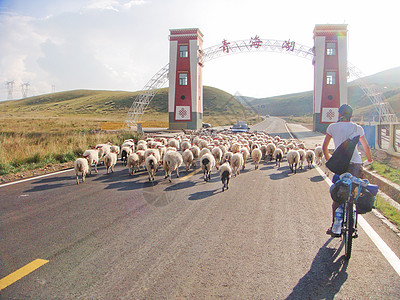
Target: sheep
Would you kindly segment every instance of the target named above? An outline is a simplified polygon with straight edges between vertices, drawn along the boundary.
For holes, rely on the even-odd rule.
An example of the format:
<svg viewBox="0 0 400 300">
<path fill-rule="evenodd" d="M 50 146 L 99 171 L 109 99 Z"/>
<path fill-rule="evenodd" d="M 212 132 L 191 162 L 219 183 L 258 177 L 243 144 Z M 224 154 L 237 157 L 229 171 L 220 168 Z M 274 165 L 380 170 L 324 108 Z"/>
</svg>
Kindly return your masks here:
<svg viewBox="0 0 400 300">
<path fill-rule="evenodd" d="M 220 177 L 223 185 L 222 190 L 223 192 L 225 189 L 229 189 L 229 182 L 232 174 L 232 170 L 229 163 L 227 162 L 226 162 L 222 164 L 219 171 L 220 171 Z"/>
<path fill-rule="evenodd" d="M 138 168 L 139 170 L 141 166 L 144 166 L 145 158 L 145 151 L 143 150 L 137 150 L 136 153 L 137 154 L 139 158 L 139 163 Z"/>
<path fill-rule="evenodd" d="M 157 164 L 160 160 L 160 154 L 159 150 L 150 148 L 149 148 L 144 152 L 144 156 L 145 160 L 148 156 L 153 155 L 154 155 L 157 161 Z"/>
<path fill-rule="evenodd" d="M 323 162 L 322 163 L 322 158 L 324 155 L 323 156 L 322 146 L 317 146 L 314 151 L 315 155 L 315 161 L 318 166 L 322 166 Z"/>
<path fill-rule="evenodd" d="M 231 148 L 231 152 L 234 153 L 240 152 L 239 151 L 241 147 L 242 146 L 238 143 L 233 143 L 235 144 L 232 144 Z"/>
<path fill-rule="evenodd" d="M 107 154 L 111 152 L 111 146 L 108 144 L 99 144 L 94 148 L 97 149 L 99 152 L 99 161 L 103 159 Z"/>
<path fill-rule="evenodd" d="M 268 150 L 267 149 L 267 145 L 263 145 L 265 144 L 261 145 L 260 149 L 262 153 L 262 160 L 265 160 L 267 155 Z"/>
<path fill-rule="evenodd" d="M 297 165 L 298 165 L 300 158 L 300 156 L 297 150 L 289 150 L 288 154 L 287 155 L 287 160 L 290 168 L 292 172 L 296 174 Z"/>
<path fill-rule="evenodd" d="M 194 145 L 190 149 L 193 154 L 193 159 L 192 164 L 195 168 L 196 165 L 196 162 L 199 157 L 200 153 L 200 151 L 199 147 Z"/>
<path fill-rule="evenodd" d="M 212 169 L 215 165 L 215 160 L 212 154 L 210 153 L 205 153 L 200 159 L 200 163 L 203 173 L 204 177 L 204 181 L 208 182 L 211 178 L 211 171 Z"/>
<path fill-rule="evenodd" d="M 136 149 L 136 150 L 140 150 L 144 151 L 147 150 L 147 144 L 143 143 L 138 143 Z"/>
<path fill-rule="evenodd" d="M 97 166 L 97 165 L 99 161 L 99 151 L 94 149 L 89 149 L 91 150 L 86 150 L 83 154 L 83 158 L 86 158 L 88 162 L 89 168 L 89 173 L 91 176 L 91 167 L 94 163 L 95 172 L 98 173 Z"/>
<path fill-rule="evenodd" d="M 243 164 L 243 155 L 240 153 L 237 153 L 233 154 L 233 155 L 230 163 L 234 173 L 235 177 L 240 174 L 240 168 L 242 168 Z"/>
<path fill-rule="evenodd" d="M 89 171 L 89 167 L 87 159 L 83 158 L 78 158 L 74 163 L 74 168 L 76 175 L 76 181 L 79 186 L 79 173 L 83 174 L 82 175 L 82 182 L 85 182 L 85 177 L 86 175 Z"/>
<path fill-rule="evenodd" d="M 148 181 L 154 181 L 155 179 L 155 174 L 157 170 L 158 162 L 156 158 L 153 154 L 150 154 L 145 160 L 145 165 L 149 175 Z"/>
<path fill-rule="evenodd" d="M 190 149 L 191 145 L 192 146 L 189 141 L 182 141 L 181 146 L 181 150 L 184 151 L 187 149 Z"/>
<path fill-rule="evenodd" d="M 173 147 L 174 147 L 178 150 L 180 145 L 179 141 L 177 139 L 171 138 L 168 142 L 168 146 Z"/>
<path fill-rule="evenodd" d="M 132 153 L 132 148 L 131 148 L 127 146 L 123 146 L 121 150 L 121 160 L 123 165 L 126 166 L 127 164 L 127 160 L 128 156 Z"/>
<path fill-rule="evenodd" d="M 129 175 L 133 175 L 135 171 L 135 168 L 139 169 L 139 155 L 136 153 L 131 153 L 127 158 L 127 165 L 129 168 Z"/>
<path fill-rule="evenodd" d="M 233 155 L 233 153 L 228 151 L 228 152 L 225 153 L 223 157 L 223 161 L 227 161 L 230 162 Z"/>
<path fill-rule="evenodd" d="M 199 156 L 200 158 L 207 153 L 211 154 L 211 152 L 208 148 L 204 148 L 200 150 Z"/>
<path fill-rule="evenodd" d="M 259 164 L 261 160 L 262 156 L 262 153 L 260 149 L 258 148 L 254 148 L 251 153 L 251 155 L 253 162 L 255 165 L 255 169 L 257 169 L 259 168 Z"/>
<path fill-rule="evenodd" d="M 297 150 L 299 154 L 300 158 L 299 156 L 299 168 L 302 169 L 303 169 L 303 165 L 306 158 L 306 151 L 304 149 L 301 149 Z"/>
<path fill-rule="evenodd" d="M 106 173 L 108 174 L 110 170 L 113 174 L 115 163 L 116 165 L 117 159 L 117 154 L 113 152 L 109 152 L 104 158 L 104 163 L 107 169 Z"/>
<path fill-rule="evenodd" d="M 117 156 L 120 152 L 120 147 L 116 145 L 112 145 L 110 148 L 110 152 L 113 152 L 117 154 Z"/>
<path fill-rule="evenodd" d="M 280 165 L 282 161 L 283 157 L 283 152 L 280 148 L 276 148 L 276 150 L 274 152 L 273 157 L 276 161 L 276 166 L 280 168 Z"/>
<path fill-rule="evenodd" d="M 308 167 L 311 169 L 315 159 L 315 155 L 314 151 L 310 149 L 306 151 L 306 160 L 308 164 Z"/>
<path fill-rule="evenodd" d="M 276 149 L 276 148 L 275 144 L 271 143 L 268 143 L 267 146 L 267 154 L 266 152 L 268 159 L 269 157 L 269 161 L 271 161 L 273 158 L 273 154 Z"/>
<path fill-rule="evenodd" d="M 193 153 L 190 149 L 186 149 L 182 154 L 183 161 L 186 166 L 186 171 L 188 172 L 190 168 L 194 159 Z"/>
<path fill-rule="evenodd" d="M 242 153 L 243 159 L 243 165 L 242 170 L 246 169 L 245 168 L 246 161 L 250 155 L 249 150 L 245 147 L 244 147 L 240 149 L 240 153 Z"/>
<path fill-rule="evenodd" d="M 182 155 L 179 152 L 175 151 L 167 151 L 164 157 L 163 166 L 163 168 L 165 172 L 165 178 L 169 178 L 169 182 L 172 182 L 171 177 L 171 173 L 176 170 L 177 174 L 177 177 L 179 177 L 179 168 L 181 165 L 183 161 Z"/>
<path fill-rule="evenodd" d="M 214 147 L 211 152 L 214 157 L 216 165 L 216 169 L 218 170 L 221 162 L 222 156 L 222 150 L 218 147 Z"/>
</svg>

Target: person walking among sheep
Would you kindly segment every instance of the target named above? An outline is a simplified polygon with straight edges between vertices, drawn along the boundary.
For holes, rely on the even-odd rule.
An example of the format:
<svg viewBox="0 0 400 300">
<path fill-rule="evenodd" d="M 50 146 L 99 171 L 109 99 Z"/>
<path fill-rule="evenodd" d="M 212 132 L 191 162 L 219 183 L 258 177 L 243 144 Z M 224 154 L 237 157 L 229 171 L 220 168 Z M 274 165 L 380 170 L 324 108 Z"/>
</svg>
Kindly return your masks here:
<svg viewBox="0 0 400 300">
<path fill-rule="evenodd" d="M 369 162 L 373 162 L 371 151 L 365 136 L 364 129 L 358 124 L 351 122 L 351 119 L 353 114 L 353 110 L 351 106 L 347 104 L 343 104 L 339 109 L 339 118 L 337 122 L 329 125 L 327 129 L 325 138 L 322 147 L 323 153 L 327 162 L 330 158 L 330 154 L 328 149 L 328 145 L 333 137 L 335 149 L 337 149 L 347 138 L 353 138 L 358 135 L 360 136 L 360 141 Z M 362 160 L 360 155 L 356 146 L 347 171 L 356 177 L 360 177 L 362 170 Z M 337 202 L 333 201 L 332 206 L 332 225 L 333 223 L 336 209 L 341 205 Z M 329 235 L 333 235 L 331 226 L 325 233 Z"/>
</svg>

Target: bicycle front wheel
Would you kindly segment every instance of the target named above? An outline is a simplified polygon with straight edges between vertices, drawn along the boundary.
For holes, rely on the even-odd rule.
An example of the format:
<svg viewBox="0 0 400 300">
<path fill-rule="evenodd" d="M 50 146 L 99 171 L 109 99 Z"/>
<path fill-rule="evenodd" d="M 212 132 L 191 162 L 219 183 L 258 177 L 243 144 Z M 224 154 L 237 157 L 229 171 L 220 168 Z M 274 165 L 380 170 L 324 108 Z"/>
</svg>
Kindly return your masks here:
<svg viewBox="0 0 400 300">
<path fill-rule="evenodd" d="M 344 233 L 345 253 L 345 257 L 348 261 L 350 259 L 352 250 L 352 245 L 354 229 L 354 209 L 353 204 L 347 203 L 346 208 L 345 216 L 346 216 L 344 229 Z"/>
</svg>

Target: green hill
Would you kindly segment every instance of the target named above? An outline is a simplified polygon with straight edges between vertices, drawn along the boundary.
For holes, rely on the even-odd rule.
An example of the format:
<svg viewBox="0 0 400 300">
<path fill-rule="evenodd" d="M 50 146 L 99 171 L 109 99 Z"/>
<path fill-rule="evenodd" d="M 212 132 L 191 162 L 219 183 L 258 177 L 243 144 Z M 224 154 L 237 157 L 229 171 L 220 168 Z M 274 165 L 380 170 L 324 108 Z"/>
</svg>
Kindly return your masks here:
<svg viewBox="0 0 400 300">
<path fill-rule="evenodd" d="M 256 99 L 248 98 L 246 102 L 252 107 L 256 107 L 260 109 L 260 114 L 267 114 L 279 116 L 311 116 L 313 111 L 313 91 L 301 92 L 303 93 L 290 94 L 267 98 Z M 400 117 L 400 67 L 399 67 L 368 76 L 361 79 L 367 82 L 376 85 L 382 90 L 385 98 L 391 105 L 398 117 Z M 373 115 L 376 115 L 376 110 L 374 106 L 359 86 L 359 79 L 348 83 L 348 101 L 355 109 L 355 116 L 360 117 L 362 116 L 367 119 L 372 118 Z"/>
<path fill-rule="evenodd" d="M 139 92 L 110 91 L 90 90 L 75 90 L 35 96 L 24 99 L 0 102 L 0 112 L 5 114 L 10 113 L 19 113 L 38 112 L 58 115 L 81 114 L 110 114 L 125 115 L 128 111 Z M 205 86 L 203 90 L 204 108 L 204 116 L 213 116 L 227 114 L 237 114 L 242 115 L 246 109 L 244 106 L 228 93 L 212 87 Z M 168 113 L 168 88 L 164 88 L 159 90 L 149 105 L 147 112 Z"/>
</svg>

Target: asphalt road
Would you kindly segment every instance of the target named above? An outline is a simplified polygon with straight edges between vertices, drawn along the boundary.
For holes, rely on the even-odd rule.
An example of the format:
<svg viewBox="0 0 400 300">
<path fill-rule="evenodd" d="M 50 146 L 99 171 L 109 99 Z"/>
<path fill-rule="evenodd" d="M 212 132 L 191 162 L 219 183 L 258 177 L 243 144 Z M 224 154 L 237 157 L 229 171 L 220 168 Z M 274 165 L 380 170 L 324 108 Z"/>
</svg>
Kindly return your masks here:
<svg viewBox="0 0 400 300">
<path fill-rule="evenodd" d="M 333 239 L 325 234 L 331 217 L 328 186 L 316 168 L 301 170 L 296 174 L 291 173 L 286 161 L 277 169 L 273 163 L 263 163 L 258 171 L 248 160 L 245 171 L 231 181 L 229 190 L 224 192 L 216 170 L 213 170 L 211 182 L 205 183 L 197 169 L 188 174 L 181 168 L 181 178 L 174 174 L 172 183 L 166 181 L 160 168 L 154 183 L 149 183 L 144 171 L 129 177 L 128 170 L 119 163 L 114 173 L 107 175 L 103 166 L 99 168 L 99 173 L 88 177 L 86 183 L 77 185 L 72 171 L 0 188 L 0 280 L 36 259 L 46 259 L 47 263 L 0 291 L 0 299 L 210 299 L 217 298 L 240 299 L 400 299 L 400 277 L 361 228 L 358 237 L 354 242 L 352 259 L 348 262 L 343 259 L 344 251 L 340 239 Z M 399 238 L 370 213 L 365 218 L 383 238 L 393 251 L 400 257 Z M 287 134 L 280 119 L 268 118 L 260 126 L 275 134 Z"/>
</svg>

